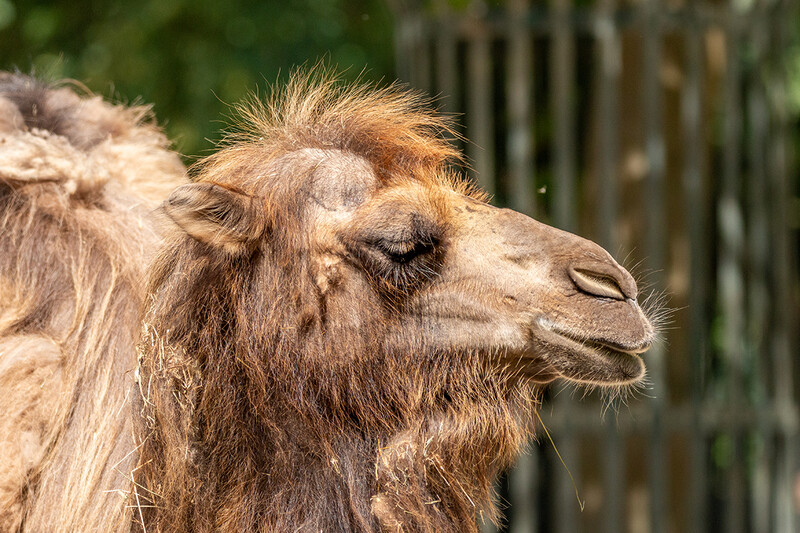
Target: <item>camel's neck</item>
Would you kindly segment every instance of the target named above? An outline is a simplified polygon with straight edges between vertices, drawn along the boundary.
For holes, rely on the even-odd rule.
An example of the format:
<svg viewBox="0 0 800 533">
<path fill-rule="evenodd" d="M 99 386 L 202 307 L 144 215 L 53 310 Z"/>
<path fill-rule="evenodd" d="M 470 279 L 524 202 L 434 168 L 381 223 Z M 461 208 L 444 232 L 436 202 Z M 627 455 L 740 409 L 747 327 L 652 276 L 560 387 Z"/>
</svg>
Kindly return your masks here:
<svg viewBox="0 0 800 533">
<path fill-rule="evenodd" d="M 335 442 L 311 438 L 291 439 L 291 431 L 284 434 L 283 447 L 261 455 L 256 461 L 263 461 L 258 474 L 245 481 L 253 469 L 242 467 L 242 483 L 250 486 L 250 496 L 229 493 L 222 499 L 231 503 L 231 516 L 241 512 L 240 501 L 260 501 L 263 508 L 238 517 L 230 530 L 261 530 L 256 523 L 259 519 L 272 525 L 264 531 L 294 531 L 299 523 L 308 531 L 395 531 L 402 527 L 402 531 L 477 532 L 476 516 L 492 517 L 494 512 L 490 499 L 490 486 L 497 472 L 508 465 L 519 449 L 524 437 L 522 428 L 508 404 L 484 408 L 473 405 L 468 415 L 456 412 L 421 418 L 404 429 L 380 438 L 342 437 Z"/>
<path fill-rule="evenodd" d="M 314 438 L 310 433 L 303 439 L 293 439 L 294 430 L 273 429 L 274 433 L 263 442 L 241 434 L 227 443 L 199 447 L 191 469 L 186 469 L 183 485 L 153 502 L 157 510 L 145 510 L 147 530 L 203 531 L 283 531 L 367 532 L 396 531 L 401 523 L 403 531 L 474 532 L 478 512 L 492 514 L 489 493 L 491 482 L 498 469 L 505 466 L 520 440 L 519 429 L 486 418 L 497 414 L 486 412 L 471 420 L 460 421 L 444 416 L 412 424 L 408 429 L 379 438 L 341 437 L 335 441 Z M 463 433 L 469 426 L 475 433 Z"/>
</svg>

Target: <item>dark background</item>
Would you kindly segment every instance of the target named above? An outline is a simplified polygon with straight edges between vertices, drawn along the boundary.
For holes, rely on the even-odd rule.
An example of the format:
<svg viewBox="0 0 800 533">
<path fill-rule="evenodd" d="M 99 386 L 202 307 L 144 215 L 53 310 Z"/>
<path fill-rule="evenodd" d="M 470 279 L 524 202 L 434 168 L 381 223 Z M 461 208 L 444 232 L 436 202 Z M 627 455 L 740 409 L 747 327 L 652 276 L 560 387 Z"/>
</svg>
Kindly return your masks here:
<svg viewBox="0 0 800 533">
<path fill-rule="evenodd" d="M 151 103 L 159 121 L 175 144 L 176 149 L 190 158 L 209 153 L 227 119 L 228 106 L 258 88 L 263 89 L 298 66 L 323 60 L 343 71 L 345 79 L 353 79 L 363 72 L 365 80 L 393 79 L 392 19 L 388 8 L 383 1 L 308 0 L 276 1 L 233 0 L 78 0 L 55 2 L 0 0 L 0 69 L 32 72 L 46 79 L 74 78 L 92 91 L 116 101 Z"/>
</svg>

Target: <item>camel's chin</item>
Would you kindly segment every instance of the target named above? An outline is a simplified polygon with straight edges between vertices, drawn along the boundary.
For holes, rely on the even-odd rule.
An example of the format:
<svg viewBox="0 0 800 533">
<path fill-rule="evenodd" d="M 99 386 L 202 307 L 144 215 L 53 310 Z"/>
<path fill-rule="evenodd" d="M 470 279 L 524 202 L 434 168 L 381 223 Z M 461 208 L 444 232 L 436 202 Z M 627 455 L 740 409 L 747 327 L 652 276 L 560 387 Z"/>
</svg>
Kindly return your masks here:
<svg viewBox="0 0 800 533">
<path fill-rule="evenodd" d="M 550 331 L 537 337 L 533 342 L 538 353 L 556 372 L 557 376 L 572 382 L 601 386 L 617 386 L 635 384 L 645 376 L 645 366 L 640 354 L 645 351 L 646 347 L 628 351 L 590 340 L 578 340 Z"/>
</svg>

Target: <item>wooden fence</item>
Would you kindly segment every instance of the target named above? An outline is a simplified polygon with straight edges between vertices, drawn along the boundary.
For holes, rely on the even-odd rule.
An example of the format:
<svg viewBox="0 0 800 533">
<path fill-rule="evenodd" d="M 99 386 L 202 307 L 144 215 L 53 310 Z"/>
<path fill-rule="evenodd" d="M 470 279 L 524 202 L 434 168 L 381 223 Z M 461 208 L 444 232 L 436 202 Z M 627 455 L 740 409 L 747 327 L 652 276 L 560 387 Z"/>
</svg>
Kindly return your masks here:
<svg viewBox="0 0 800 533">
<path fill-rule="evenodd" d="M 791 190 L 798 185 L 793 163 L 784 56 L 797 21 L 793 3 L 785 0 L 697 1 L 548 1 L 466 2 L 394 0 L 398 77 L 437 97 L 443 110 L 463 116 L 464 146 L 478 182 L 495 195 L 495 201 L 596 240 L 639 273 L 654 294 L 665 293 L 674 312 L 663 333 L 663 341 L 646 355 L 650 383 L 644 391 L 604 412 L 603 399 L 572 388 L 551 390 L 542 415 L 569 473 L 544 435 L 498 487 L 508 520 L 501 528 L 512 532 L 751 533 L 800 531 L 798 516 L 798 340 L 796 231 L 789 228 Z M 581 512 L 569 472 L 586 507 Z"/>
</svg>

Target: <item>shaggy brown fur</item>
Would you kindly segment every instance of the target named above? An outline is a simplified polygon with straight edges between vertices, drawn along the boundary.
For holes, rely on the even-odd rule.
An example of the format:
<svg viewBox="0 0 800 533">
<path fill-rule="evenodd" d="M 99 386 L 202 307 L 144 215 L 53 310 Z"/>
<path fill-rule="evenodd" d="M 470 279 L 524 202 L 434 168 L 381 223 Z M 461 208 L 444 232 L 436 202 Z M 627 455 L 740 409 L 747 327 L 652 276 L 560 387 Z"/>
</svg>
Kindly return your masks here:
<svg viewBox="0 0 800 533">
<path fill-rule="evenodd" d="M 465 275 L 487 276 L 480 269 L 453 275 L 462 238 L 458 229 L 464 214 L 487 211 L 473 234 L 495 223 L 489 216 L 505 217 L 496 236 L 509 253 L 533 240 L 552 241 L 572 261 L 585 247 L 595 262 L 608 261 L 607 275 L 562 277 L 573 292 L 580 281 L 591 295 L 622 301 L 636 296 L 632 280 L 600 249 L 561 232 L 543 235 L 532 225 L 530 235 L 516 224 L 536 224 L 485 206 L 483 198 L 451 175 L 447 166 L 458 156 L 442 137 L 446 127 L 409 94 L 396 91 L 344 90 L 323 76 L 322 80 L 295 79 L 285 93 L 264 105 L 257 102 L 243 108 L 246 132 L 233 136 L 229 145 L 197 166 L 196 184 L 174 191 L 165 209 L 178 226 L 153 267 L 141 367 L 142 411 L 139 501 L 146 502 L 138 516 L 148 531 L 476 531 L 476 513 L 496 514 L 490 500 L 490 481 L 514 459 L 525 439 L 533 401 L 531 385 L 498 361 L 510 355 L 507 340 L 483 347 L 476 338 L 466 346 L 442 342 L 448 333 L 438 319 L 412 318 L 432 307 L 436 290 L 470 290 L 459 286 Z M 543 382 L 554 378 L 552 367 L 529 360 Z M 651 333 L 645 320 L 631 345 L 647 345 Z M 461 333 L 479 333 L 481 322 L 474 317 L 459 326 Z M 480 293 L 481 304 L 493 308 L 495 296 L 488 287 Z M 516 260 L 517 266 L 536 257 L 528 247 Z M 638 378 L 642 371 L 636 363 L 629 377 Z M 626 341 L 613 339 L 606 344 L 623 345 Z M 465 313 L 451 302 L 452 313 Z M 504 305 L 517 305 L 506 295 Z"/>
<path fill-rule="evenodd" d="M 129 528 L 124 496 L 131 487 L 126 477 L 135 464 L 130 408 L 125 402 L 136 365 L 134 343 L 140 329 L 139 307 L 142 300 L 142 269 L 158 239 L 149 220 L 151 211 L 183 177 L 180 160 L 167 149 L 167 140 L 149 120 L 148 109 L 112 106 L 95 97 L 81 98 L 67 88 L 51 89 L 25 76 L 0 73 L 0 381 L 0 531 L 122 531 Z"/>
<path fill-rule="evenodd" d="M 24 78 L 10 78 L 6 101 L 10 163 L 0 176 L 3 256 L 0 260 L 0 383 L 12 387 L 9 423 L 12 468 L 0 472 L 0 521 L 21 530 L 188 532 L 220 531 L 429 532 L 476 531 L 476 514 L 495 516 L 489 490 L 494 475 L 513 460 L 528 435 L 536 385 L 560 377 L 577 382 L 616 386 L 638 381 L 645 372 L 639 355 L 651 342 L 654 330 L 636 303 L 636 286 L 629 274 L 598 246 L 507 210 L 494 208 L 448 169 L 458 156 L 444 138 L 448 126 L 412 96 L 396 89 L 346 88 L 321 72 L 296 79 L 266 104 L 255 101 L 241 108 L 244 127 L 217 153 L 199 164 L 193 182 L 176 188 L 162 206 L 172 224 L 150 268 L 145 297 L 139 283 L 147 253 L 158 240 L 147 217 L 148 200 L 164 194 L 146 184 L 174 185 L 181 169 L 152 126 L 137 126 L 142 111 L 115 108 L 62 91 L 45 92 Z M 105 143 L 141 131 L 135 169 L 95 154 Z M 41 115 L 47 101 L 60 99 L 99 110 Z M 138 372 L 133 377 L 133 329 L 141 325 Z M 114 111 L 123 123 L 114 131 L 100 118 Z M 87 116 L 108 133 L 83 132 Z M 161 170 L 152 180 L 141 178 L 148 165 Z M 136 313 L 144 295 L 144 321 Z M 129 391 L 133 410 L 123 405 Z"/>
<path fill-rule="evenodd" d="M 346 309 L 330 309 L 315 280 L 306 221 L 313 169 L 322 163 L 314 152 L 285 157 L 302 149 L 334 150 L 365 158 L 384 181 L 411 180 L 437 187 L 454 185 L 444 179 L 446 161 L 456 155 L 439 134 L 440 125 L 405 94 L 394 92 L 342 91 L 329 80 L 310 86 L 298 79 L 282 98 L 263 109 L 256 104 L 244 111 L 251 133 L 202 163 L 195 180 L 217 184 L 263 200 L 247 216 L 235 215 L 240 232 L 266 238 L 233 254 L 222 241 L 211 247 L 177 231 L 154 266 L 140 383 L 145 397 L 140 500 L 149 502 L 142 512 L 148 531 L 377 531 L 377 517 L 388 516 L 387 530 L 462 531 L 474 528 L 475 503 L 484 507 L 493 473 L 507 464 L 524 439 L 518 416 L 529 397 L 522 391 L 512 391 L 486 372 L 478 354 L 465 354 L 456 367 L 450 353 L 430 353 L 423 344 L 400 352 L 387 346 L 388 332 L 397 327 L 394 308 L 372 291 L 356 292 L 347 303 L 353 316 L 340 316 Z M 390 505 L 404 509 L 400 517 Z"/>
</svg>

